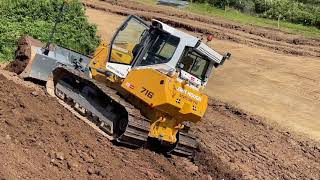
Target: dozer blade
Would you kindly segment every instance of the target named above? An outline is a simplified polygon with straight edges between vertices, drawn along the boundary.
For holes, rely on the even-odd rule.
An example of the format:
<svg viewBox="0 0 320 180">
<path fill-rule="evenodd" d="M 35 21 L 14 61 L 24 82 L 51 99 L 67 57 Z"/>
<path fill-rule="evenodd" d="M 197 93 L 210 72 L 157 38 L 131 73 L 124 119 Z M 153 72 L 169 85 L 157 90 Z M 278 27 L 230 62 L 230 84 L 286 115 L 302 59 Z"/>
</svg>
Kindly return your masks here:
<svg viewBox="0 0 320 180">
<path fill-rule="evenodd" d="M 74 68 L 76 65 L 76 63 L 81 63 L 82 67 L 86 67 L 90 60 L 90 58 L 81 54 L 63 47 L 59 46 L 50 46 L 50 50 L 48 55 L 43 54 L 43 49 L 44 45 L 43 43 L 28 36 L 20 38 L 18 42 L 18 48 L 16 52 L 16 59 L 11 63 L 7 66 L 7 69 L 19 75 L 23 78 L 30 78 L 39 80 L 43 81 L 47 81 L 50 74 L 57 66 L 62 65 Z"/>
</svg>

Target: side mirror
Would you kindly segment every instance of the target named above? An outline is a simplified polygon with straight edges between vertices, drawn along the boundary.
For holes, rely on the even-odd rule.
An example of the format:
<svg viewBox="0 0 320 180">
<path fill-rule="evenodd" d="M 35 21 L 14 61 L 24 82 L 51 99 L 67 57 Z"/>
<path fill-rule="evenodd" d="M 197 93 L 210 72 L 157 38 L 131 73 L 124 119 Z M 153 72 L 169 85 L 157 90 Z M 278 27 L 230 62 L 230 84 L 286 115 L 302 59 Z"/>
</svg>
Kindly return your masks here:
<svg viewBox="0 0 320 180">
<path fill-rule="evenodd" d="M 225 61 L 230 59 L 231 57 L 231 53 L 228 52 L 228 53 L 224 55 L 222 60 L 220 64 L 218 64 L 218 66 L 221 65 L 223 65 Z"/>
<path fill-rule="evenodd" d="M 229 52 L 225 55 L 226 59 L 230 59 L 231 57 L 231 52 L 230 54 Z"/>
</svg>

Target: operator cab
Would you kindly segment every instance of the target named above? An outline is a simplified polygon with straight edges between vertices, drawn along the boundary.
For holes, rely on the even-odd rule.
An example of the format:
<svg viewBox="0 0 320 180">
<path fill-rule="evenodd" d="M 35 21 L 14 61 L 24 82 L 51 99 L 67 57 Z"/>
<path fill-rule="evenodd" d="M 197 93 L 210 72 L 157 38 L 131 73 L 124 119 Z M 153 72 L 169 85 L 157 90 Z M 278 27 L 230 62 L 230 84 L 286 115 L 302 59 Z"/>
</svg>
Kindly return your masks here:
<svg viewBox="0 0 320 180">
<path fill-rule="evenodd" d="M 223 56 L 213 50 L 203 43 L 197 38 L 167 25 L 157 20 L 152 20 L 151 26 L 147 24 L 142 20 L 135 16 L 130 16 L 118 30 L 111 42 L 110 54 L 107 69 L 122 78 L 126 77 L 129 71 L 133 68 L 150 68 L 155 69 L 165 74 L 179 73 L 179 79 L 182 81 L 186 81 L 191 87 L 198 88 L 205 86 L 212 71 L 213 67 L 217 67 L 223 63 L 230 55 Z"/>
</svg>

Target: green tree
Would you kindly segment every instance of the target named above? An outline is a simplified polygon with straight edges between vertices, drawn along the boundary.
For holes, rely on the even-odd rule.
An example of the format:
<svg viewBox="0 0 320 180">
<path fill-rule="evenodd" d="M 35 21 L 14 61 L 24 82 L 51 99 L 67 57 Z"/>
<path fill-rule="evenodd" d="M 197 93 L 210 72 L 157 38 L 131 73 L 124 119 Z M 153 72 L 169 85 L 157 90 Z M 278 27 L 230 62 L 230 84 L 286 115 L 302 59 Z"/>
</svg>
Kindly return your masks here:
<svg viewBox="0 0 320 180">
<path fill-rule="evenodd" d="M 23 35 L 29 35 L 44 42 L 49 40 L 48 39 L 54 23 L 58 15 L 58 11 L 63 1 L 61 0 L 1 0 L 0 5 L 0 60 L 12 60 L 13 58 L 16 47 L 16 41 Z M 96 36 L 96 26 L 89 24 L 86 16 L 85 15 L 85 10 L 80 0 L 72 0 L 70 4 L 65 8 L 63 17 L 57 28 L 58 30 L 53 40 L 54 43 L 67 47 L 85 54 L 89 54 L 96 48 L 100 41 L 98 36 Z"/>
</svg>

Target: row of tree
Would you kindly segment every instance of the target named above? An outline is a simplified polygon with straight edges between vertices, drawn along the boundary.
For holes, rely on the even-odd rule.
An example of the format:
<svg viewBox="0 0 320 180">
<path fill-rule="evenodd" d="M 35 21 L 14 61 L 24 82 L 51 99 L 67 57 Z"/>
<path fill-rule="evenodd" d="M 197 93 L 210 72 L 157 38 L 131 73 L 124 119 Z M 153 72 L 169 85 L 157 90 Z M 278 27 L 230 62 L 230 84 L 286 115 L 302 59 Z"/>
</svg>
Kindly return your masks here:
<svg viewBox="0 0 320 180">
<path fill-rule="evenodd" d="M 284 20 L 295 23 L 306 25 L 316 26 L 316 27 L 320 28 L 320 0 L 189 0 L 193 2 L 204 3 L 220 8 L 230 7 L 238 10 L 242 12 L 253 14 L 257 14 L 258 16 L 273 19 L 279 19 Z"/>
</svg>

